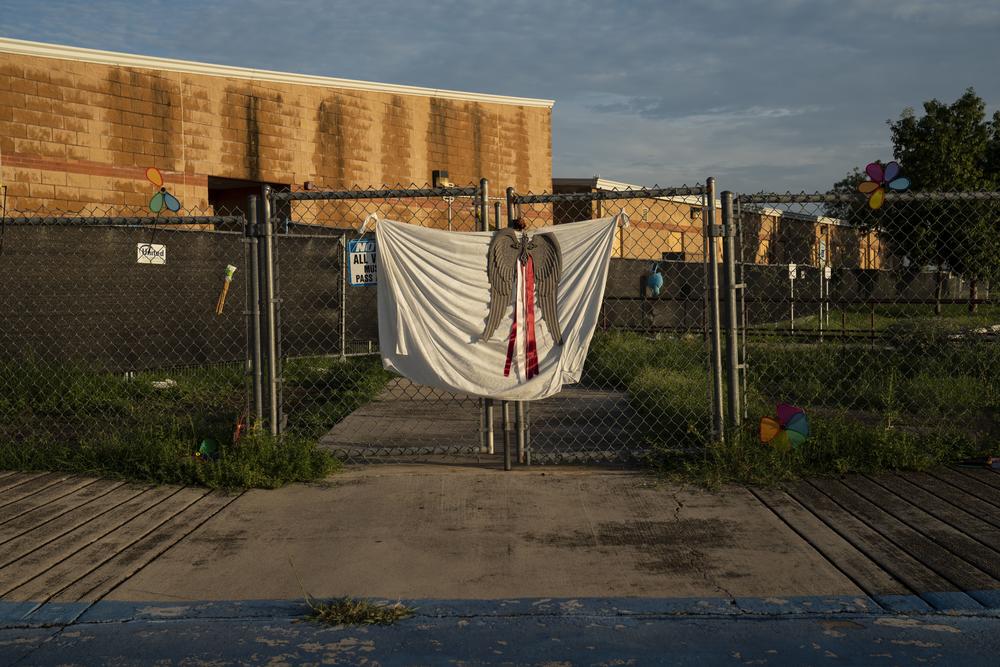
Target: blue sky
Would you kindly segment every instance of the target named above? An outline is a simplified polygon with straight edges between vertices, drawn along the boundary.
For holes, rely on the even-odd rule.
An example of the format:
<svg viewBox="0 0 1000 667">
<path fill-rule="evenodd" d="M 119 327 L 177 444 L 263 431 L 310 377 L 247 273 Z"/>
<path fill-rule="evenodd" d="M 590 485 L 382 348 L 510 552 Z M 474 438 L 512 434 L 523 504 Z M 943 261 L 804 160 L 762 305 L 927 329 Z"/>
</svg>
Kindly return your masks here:
<svg viewBox="0 0 1000 667">
<path fill-rule="evenodd" d="M 886 120 L 933 97 L 951 102 L 972 85 L 994 111 L 1000 104 L 1000 3 L 996 0 L 842 0 L 552 1 L 540 0 L 403 2 L 320 0 L 172 0 L 0 0 L 2 36 L 207 62 L 396 83 L 553 99 L 553 169 L 556 177 L 600 176 L 642 184 L 681 185 L 715 175 L 721 188 L 742 191 L 824 190 L 852 167 L 892 156 Z"/>
</svg>

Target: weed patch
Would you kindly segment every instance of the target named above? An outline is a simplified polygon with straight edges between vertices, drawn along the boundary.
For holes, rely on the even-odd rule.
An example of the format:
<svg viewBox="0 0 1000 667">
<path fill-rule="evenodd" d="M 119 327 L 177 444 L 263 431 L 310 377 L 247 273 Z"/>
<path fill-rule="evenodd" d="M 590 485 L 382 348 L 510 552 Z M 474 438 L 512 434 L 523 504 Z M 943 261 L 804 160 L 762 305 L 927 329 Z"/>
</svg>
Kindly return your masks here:
<svg viewBox="0 0 1000 667">
<path fill-rule="evenodd" d="M 389 625 L 412 616 L 415 610 L 398 602 L 392 604 L 376 602 L 369 600 L 345 597 L 326 602 L 317 601 L 311 597 L 307 597 L 307 603 L 311 611 L 307 619 L 331 625 Z"/>
<path fill-rule="evenodd" d="M 627 390 L 640 421 L 650 464 L 666 474 L 693 480 L 710 487 L 729 482 L 769 485 L 802 476 L 921 469 L 984 453 L 1000 434 L 1000 345 L 972 341 L 954 342 L 952 325 L 928 331 L 902 324 L 888 335 L 899 346 L 833 343 L 820 344 L 752 338 L 748 346 L 749 368 L 747 393 L 748 423 L 738 432 L 727 434 L 724 444 L 709 441 L 711 421 L 707 368 L 709 355 L 701 341 L 674 337 L 654 338 L 620 332 L 597 335 L 588 360 L 586 381 L 592 386 Z M 812 425 L 808 441 L 798 450 L 783 453 L 760 444 L 756 430 L 760 415 L 771 414 L 779 401 L 804 407 Z"/>
<path fill-rule="evenodd" d="M 0 363 L 0 382 L 5 388 L 0 398 L 0 468 L 26 470 L 51 470 L 112 477 L 145 482 L 203 485 L 212 488 L 274 488 L 290 482 L 316 480 L 329 474 L 340 465 L 330 454 L 318 448 L 316 440 L 338 421 L 379 392 L 388 375 L 370 360 L 342 362 L 323 359 L 290 361 L 289 390 L 307 396 L 293 415 L 288 432 L 279 439 L 253 430 L 233 445 L 234 426 L 248 408 L 246 382 L 241 364 L 146 372 L 127 377 L 78 364 L 51 364 L 28 358 Z M 203 440 L 212 440 L 219 444 L 219 456 L 211 461 L 193 457 Z"/>
</svg>

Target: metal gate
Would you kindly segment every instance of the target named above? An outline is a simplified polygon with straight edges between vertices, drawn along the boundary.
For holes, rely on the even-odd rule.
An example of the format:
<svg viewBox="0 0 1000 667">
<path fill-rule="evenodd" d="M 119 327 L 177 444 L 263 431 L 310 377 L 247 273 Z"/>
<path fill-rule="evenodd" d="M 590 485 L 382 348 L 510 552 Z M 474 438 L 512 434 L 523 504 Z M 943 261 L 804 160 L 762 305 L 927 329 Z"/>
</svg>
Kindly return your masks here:
<svg viewBox="0 0 1000 667">
<path fill-rule="evenodd" d="M 384 371 L 380 359 L 375 286 L 355 279 L 347 260 L 360 243 L 372 242 L 375 220 L 383 218 L 456 231 L 474 231 L 486 228 L 488 185 L 484 178 L 478 185 L 467 187 L 341 191 L 269 192 L 265 217 L 272 222 L 275 305 L 276 383 L 279 431 L 317 440 L 342 460 L 352 462 L 405 459 L 428 456 L 476 457 L 480 454 L 480 399 L 420 385 Z"/>
<path fill-rule="evenodd" d="M 394 460 L 443 455 L 498 463 L 502 451 L 521 463 L 627 462 L 697 449 L 723 432 L 722 357 L 718 276 L 721 248 L 713 180 L 703 186 L 555 194 L 519 194 L 509 188 L 504 198 L 489 199 L 486 179 L 473 187 L 346 191 L 267 192 L 264 219 L 269 221 L 261 249 L 262 339 L 274 338 L 273 353 L 263 354 L 265 405 L 274 394 L 274 431 L 316 439 L 346 462 Z M 384 218 L 457 231 L 474 231 L 505 226 L 517 216 L 531 228 L 603 217 L 625 212 L 630 223 L 618 231 L 600 321 L 581 382 L 542 402 L 506 404 L 418 385 L 383 371 L 379 354 L 375 287 L 355 284 L 348 258 L 357 244 L 371 239 L 371 221 Z"/>
<path fill-rule="evenodd" d="M 519 194 L 508 190 L 508 213 L 533 227 L 595 219 L 624 212 L 629 222 L 618 230 L 598 329 L 593 339 L 581 382 L 550 398 L 526 404 L 527 438 L 517 457 L 524 463 L 627 462 L 695 450 L 722 433 L 721 346 L 718 301 L 719 244 L 711 240 L 722 233 L 717 223 L 713 180 L 709 178 L 705 186 L 591 191 L 561 194 Z"/>
</svg>

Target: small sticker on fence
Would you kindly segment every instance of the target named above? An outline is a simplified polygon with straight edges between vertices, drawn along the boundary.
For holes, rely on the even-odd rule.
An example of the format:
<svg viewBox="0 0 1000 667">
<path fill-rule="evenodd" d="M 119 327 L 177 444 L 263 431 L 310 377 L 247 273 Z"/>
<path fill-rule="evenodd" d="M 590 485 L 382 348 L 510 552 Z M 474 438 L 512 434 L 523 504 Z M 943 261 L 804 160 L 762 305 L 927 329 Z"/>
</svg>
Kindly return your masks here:
<svg viewBox="0 0 1000 667">
<path fill-rule="evenodd" d="M 166 264 L 166 246 L 161 244 L 140 243 L 137 243 L 137 263 L 142 264 Z"/>
<path fill-rule="evenodd" d="M 376 245 L 376 241 L 370 237 L 365 239 L 356 239 L 348 241 L 347 250 L 347 257 L 350 282 L 351 286 L 373 285 L 377 284 Z"/>
<path fill-rule="evenodd" d="M 797 264 L 788 264 L 788 276 L 789 280 L 795 280 L 797 276 Z"/>
</svg>

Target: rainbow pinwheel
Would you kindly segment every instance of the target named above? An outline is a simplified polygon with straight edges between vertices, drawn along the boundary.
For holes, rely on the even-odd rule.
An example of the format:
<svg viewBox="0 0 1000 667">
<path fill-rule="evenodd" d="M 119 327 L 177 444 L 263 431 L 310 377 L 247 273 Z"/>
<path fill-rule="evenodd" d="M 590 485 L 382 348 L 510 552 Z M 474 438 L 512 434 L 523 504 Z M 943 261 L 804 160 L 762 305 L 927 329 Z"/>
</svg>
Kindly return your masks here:
<svg viewBox="0 0 1000 667">
<path fill-rule="evenodd" d="M 762 417 L 760 424 L 760 439 L 763 444 L 768 444 L 781 451 L 788 451 L 801 445 L 809 435 L 808 419 L 802 409 L 791 405 L 782 403 L 776 406 L 776 417 L 766 416 Z"/>
<path fill-rule="evenodd" d="M 910 184 L 909 179 L 899 176 L 900 168 L 897 162 L 893 161 L 884 166 L 884 170 L 882 165 L 876 162 L 869 163 L 866 167 L 866 173 L 870 180 L 861 182 L 858 186 L 858 190 L 868 196 L 868 203 L 871 209 L 879 209 L 883 205 L 887 188 L 891 190 L 900 191 L 906 190 Z"/>
</svg>

